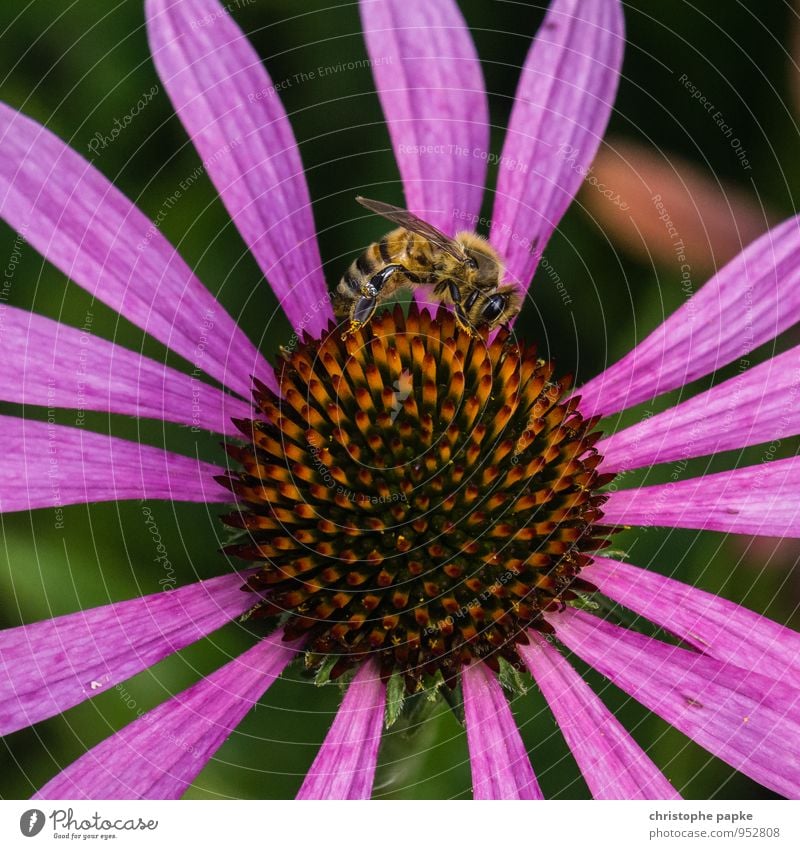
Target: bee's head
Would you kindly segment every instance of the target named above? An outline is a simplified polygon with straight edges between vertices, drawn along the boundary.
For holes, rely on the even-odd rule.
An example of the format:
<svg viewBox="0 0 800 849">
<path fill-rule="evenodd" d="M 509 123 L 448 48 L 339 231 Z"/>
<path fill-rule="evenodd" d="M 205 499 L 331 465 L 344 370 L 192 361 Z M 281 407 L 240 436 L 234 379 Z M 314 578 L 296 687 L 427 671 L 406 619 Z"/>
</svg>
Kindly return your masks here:
<svg viewBox="0 0 800 849">
<path fill-rule="evenodd" d="M 498 286 L 503 275 L 503 266 L 496 253 L 486 240 L 473 233 L 460 233 L 456 238 L 467 257 L 467 273 L 470 283 L 477 288 L 484 290 L 494 289 Z"/>
<path fill-rule="evenodd" d="M 467 251 L 468 258 L 468 265 L 474 275 L 472 283 L 481 289 L 488 289 L 496 287 L 499 283 L 502 272 L 502 266 L 494 255 L 482 252 L 473 248 Z"/>
</svg>

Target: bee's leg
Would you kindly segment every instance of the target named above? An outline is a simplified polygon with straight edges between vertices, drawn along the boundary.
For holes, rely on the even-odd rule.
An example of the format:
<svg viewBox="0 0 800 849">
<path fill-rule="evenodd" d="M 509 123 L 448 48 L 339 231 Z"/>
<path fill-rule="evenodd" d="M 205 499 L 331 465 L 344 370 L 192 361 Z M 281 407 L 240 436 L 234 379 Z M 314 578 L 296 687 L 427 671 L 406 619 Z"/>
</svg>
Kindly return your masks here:
<svg viewBox="0 0 800 849">
<path fill-rule="evenodd" d="M 341 335 L 343 340 L 356 332 L 370 321 L 377 307 L 377 298 L 368 296 L 362 297 L 353 302 L 350 312 L 350 319 L 348 329 Z"/>
<path fill-rule="evenodd" d="M 388 280 L 394 273 L 399 272 L 408 277 L 413 277 L 402 265 L 396 264 L 391 264 L 386 266 L 374 275 L 362 290 L 363 297 L 374 297 L 381 291 Z"/>
<path fill-rule="evenodd" d="M 460 303 L 456 303 L 454 306 L 454 312 L 457 322 L 463 331 L 464 330 L 471 338 L 478 338 L 480 335 L 478 331 L 469 320 Z"/>
<path fill-rule="evenodd" d="M 454 282 L 449 281 L 447 285 L 449 295 L 453 305 L 453 309 L 457 324 L 463 330 L 471 337 L 475 338 L 479 335 L 477 331 L 472 325 L 465 313 L 461 298 L 461 293 L 459 288 Z"/>
<path fill-rule="evenodd" d="M 433 288 L 433 295 L 441 301 L 445 303 L 452 303 L 452 289 L 456 289 L 458 291 L 454 284 L 447 278 L 436 283 Z"/>
</svg>

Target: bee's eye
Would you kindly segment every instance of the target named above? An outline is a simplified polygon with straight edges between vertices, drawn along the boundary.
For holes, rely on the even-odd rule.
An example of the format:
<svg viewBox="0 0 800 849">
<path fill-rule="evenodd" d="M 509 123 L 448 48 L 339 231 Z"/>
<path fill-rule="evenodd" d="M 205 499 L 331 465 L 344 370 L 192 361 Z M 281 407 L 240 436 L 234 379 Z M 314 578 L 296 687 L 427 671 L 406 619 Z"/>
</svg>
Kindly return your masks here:
<svg viewBox="0 0 800 849">
<path fill-rule="evenodd" d="M 482 319 L 487 322 L 491 322 L 499 318 L 505 308 L 506 300 L 505 295 L 495 295 L 489 296 L 481 312 Z"/>
<path fill-rule="evenodd" d="M 473 270 L 478 270 L 478 263 L 473 257 L 469 257 L 466 263 L 467 267 Z"/>
</svg>

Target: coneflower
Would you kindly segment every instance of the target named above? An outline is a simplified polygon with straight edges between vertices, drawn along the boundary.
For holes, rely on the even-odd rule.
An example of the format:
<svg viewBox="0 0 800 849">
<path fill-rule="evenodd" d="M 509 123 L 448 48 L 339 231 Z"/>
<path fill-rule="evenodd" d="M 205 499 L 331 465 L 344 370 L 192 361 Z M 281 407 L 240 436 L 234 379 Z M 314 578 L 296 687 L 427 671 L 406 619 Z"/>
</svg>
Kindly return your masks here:
<svg viewBox="0 0 800 849">
<path fill-rule="evenodd" d="M 564 400 L 568 382 L 554 380 L 552 366 L 502 332 L 489 345 L 458 330 L 452 314 L 442 312 L 436 320 L 412 306 L 407 320 L 398 307 L 343 343 L 335 327 L 321 342 L 308 342 L 289 354 L 278 372 L 277 393 L 260 384 L 255 394 L 259 418 L 237 423 L 251 444 L 227 449 L 244 471 L 224 481 L 243 503 L 225 522 L 248 531 L 247 541 L 228 547 L 231 554 L 265 564 L 247 585 L 267 599 L 256 608 L 260 617 L 291 613 L 284 630 L 288 639 L 305 638 L 306 650 L 322 659 L 340 654 L 331 677 L 374 657 L 384 678 L 400 672 L 412 694 L 438 674 L 453 687 L 462 668 L 480 659 L 496 672 L 501 657 L 520 666 L 517 643 L 528 644 L 527 629 L 553 633 L 542 614 L 576 598 L 574 589 L 588 589 L 577 574 L 604 542 L 600 506 L 607 498 L 597 491 L 614 476 L 596 473 L 601 458 L 592 447 L 601 434 L 576 411 L 578 400 Z M 405 377 L 409 388 L 397 410 L 397 388 Z"/>
<path fill-rule="evenodd" d="M 676 798 L 677 792 L 573 667 L 566 648 L 710 752 L 781 795 L 799 795 L 799 635 L 738 605 L 651 572 L 598 554 L 615 527 L 641 524 L 798 536 L 800 466 L 795 457 L 667 485 L 625 489 L 608 486 L 618 471 L 755 444 L 800 432 L 797 348 L 600 442 L 597 420 L 710 373 L 789 328 L 800 314 L 800 230 L 794 218 L 761 237 L 625 358 L 571 395 L 570 381 L 511 331 L 473 340 L 457 329 L 450 312 L 388 311 L 345 341 L 332 321 L 299 154 L 277 96 L 250 97 L 272 86 L 256 54 L 222 7 L 212 0 L 148 0 L 150 43 L 159 73 L 223 200 L 301 338 L 270 367 L 153 225 L 92 167 L 48 131 L 6 107 L 0 112 L 0 213 L 40 252 L 91 294 L 190 361 L 202 344 L 204 367 L 230 394 L 98 338 L 15 308 L 2 311 L 3 399 L 35 405 L 55 385 L 51 404 L 101 410 L 209 428 L 227 438 L 229 468 L 84 430 L 4 416 L 5 453 L 0 474 L 0 508 L 5 511 L 140 497 L 237 505 L 224 519 L 240 533 L 229 552 L 249 562 L 245 570 L 158 594 L 15 628 L 1 633 L 0 726 L 4 734 L 46 719 L 126 679 L 238 617 L 246 615 L 261 636 L 248 651 L 111 736 L 54 777 L 36 794 L 42 798 L 179 797 L 249 709 L 294 658 L 347 683 L 341 707 L 298 795 L 304 799 L 370 797 L 390 682 L 400 681 L 407 693 L 433 687 L 461 693 L 476 798 L 541 798 L 540 790 L 498 676 L 506 664 L 539 685 L 595 798 Z M 526 60 L 502 155 L 490 239 L 523 290 L 597 149 L 616 89 L 623 44 L 622 12 L 618 0 L 555 0 Z M 375 75 L 411 210 L 449 233 L 478 218 L 487 158 L 452 151 L 488 151 L 487 109 L 480 69 L 468 31 L 452 0 L 363 0 L 362 15 L 370 54 L 393 59 L 374 65 Z M 597 591 L 680 638 L 679 646 L 603 620 L 584 601 Z M 430 98 L 430 80 L 457 97 Z"/>
</svg>

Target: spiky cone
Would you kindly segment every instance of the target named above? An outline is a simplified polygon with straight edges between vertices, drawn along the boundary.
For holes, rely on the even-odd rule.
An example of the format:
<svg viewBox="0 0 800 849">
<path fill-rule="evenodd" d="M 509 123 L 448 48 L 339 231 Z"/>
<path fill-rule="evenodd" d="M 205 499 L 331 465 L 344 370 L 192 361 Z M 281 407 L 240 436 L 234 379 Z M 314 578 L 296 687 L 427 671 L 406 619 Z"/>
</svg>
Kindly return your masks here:
<svg viewBox="0 0 800 849">
<path fill-rule="evenodd" d="M 311 657 L 337 656 L 333 678 L 368 656 L 379 655 L 384 676 L 400 671 L 412 691 L 438 672 L 454 686 L 464 665 L 479 657 L 496 670 L 499 656 L 517 664 L 517 643 L 527 643 L 526 628 L 552 631 L 541 615 L 574 599 L 576 590 L 592 590 L 578 575 L 611 532 L 600 524 L 605 498 L 598 490 L 614 476 L 598 474 L 596 419 L 583 419 L 576 398 L 564 400 L 572 380 L 553 378 L 553 366 L 503 329 L 490 341 L 460 332 L 451 314 L 443 308 L 435 318 L 412 307 L 407 319 L 398 306 L 345 340 L 332 324 L 323 340 L 304 339 L 277 367 L 281 396 L 258 384 L 254 393 L 258 417 L 236 422 L 249 444 L 225 446 L 242 469 L 221 480 L 239 497 L 238 511 L 224 517 L 227 524 L 244 530 L 243 538 L 225 551 L 263 566 L 247 585 L 265 598 L 256 616 L 284 615 L 287 640 L 304 636 Z"/>
</svg>

